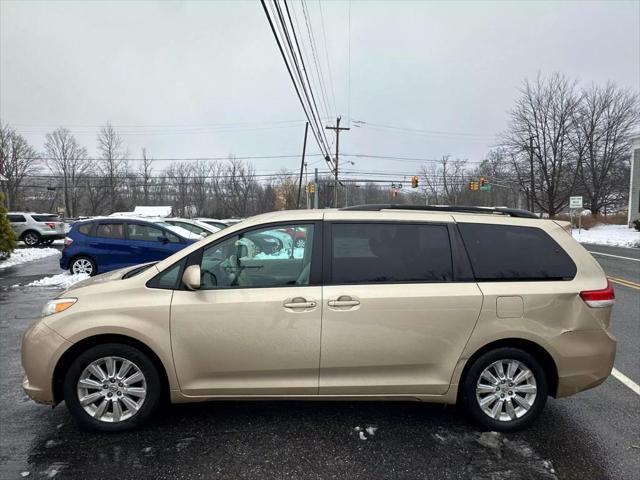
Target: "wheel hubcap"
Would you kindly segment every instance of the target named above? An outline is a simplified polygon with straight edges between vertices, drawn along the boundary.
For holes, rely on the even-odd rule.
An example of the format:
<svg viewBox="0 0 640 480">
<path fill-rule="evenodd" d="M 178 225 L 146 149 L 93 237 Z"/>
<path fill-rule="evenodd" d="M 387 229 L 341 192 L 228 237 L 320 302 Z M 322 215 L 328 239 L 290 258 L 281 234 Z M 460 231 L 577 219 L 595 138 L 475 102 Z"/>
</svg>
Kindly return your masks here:
<svg viewBox="0 0 640 480">
<path fill-rule="evenodd" d="M 510 359 L 503 359 L 493 363 L 483 370 L 476 384 L 476 399 L 482 411 L 488 416 L 496 420 L 506 422 L 515 420 L 525 415 L 534 404 L 537 394 L 537 387 L 535 377 L 530 369 L 518 360 Z"/>
<path fill-rule="evenodd" d="M 74 262 L 72 267 L 73 273 L 78 274 L 82 273 L 91 274 L 93 271 L 93 267 L 90 261 L 86 259 L 79 259 Z"/>
<path fill-rule="evenodd" d="M 80 376 L 77 385 L 77 394 L 79 402 L 85 411 L 96 420 L 113 423 L 119 422 L 129 419 L 139 411 L 145 400 L 147 391 L 146 379 L 138 366 L 132 362 L 120 357 L 111 356 L 98 359 L 87 366 Z"/>
</svg>

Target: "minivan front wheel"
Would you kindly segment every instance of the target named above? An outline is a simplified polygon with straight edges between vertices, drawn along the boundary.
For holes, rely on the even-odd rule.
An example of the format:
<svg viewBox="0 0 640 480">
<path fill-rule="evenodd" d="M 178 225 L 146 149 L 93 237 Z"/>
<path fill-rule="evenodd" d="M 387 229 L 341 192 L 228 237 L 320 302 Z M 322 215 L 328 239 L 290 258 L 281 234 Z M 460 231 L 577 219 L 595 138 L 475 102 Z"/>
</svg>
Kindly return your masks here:
<svg viewBox="0 0 640 480">
<path fill-rule="evenodd" d="M 75 257 L 71 263 L 70 268 L 70 272 L 73 274 L 88 274 L 89 276 L 93 276 L 97 273 L 97 269 L 95 263 L 90 258 L 84 257 Z"/>
<path fill-rule="evenodd" d="M 485 428 L 497 431 L 511 431 L 523 428 L 531 424 L 544 408 L 548 392 L 547 379 L 543 368 L 533 355 L 521 349 L 505 347 L 489 351 L 477 358 L 466 373 L 462 386 L 463 403 L 473 418 Z"/>
<path fill-rule="evenodd" d="M 125 431 L 145 423 L 158 408 L 161 400 L 162 385 L 158 371 L 151 360 L 143 352 L 129 345 L 112 343 L 95 346 L 80 354 L 71 364 L 64 381 L 64 398 L 70 412 L 81 427 L 108 432 Z"/>
</svg>

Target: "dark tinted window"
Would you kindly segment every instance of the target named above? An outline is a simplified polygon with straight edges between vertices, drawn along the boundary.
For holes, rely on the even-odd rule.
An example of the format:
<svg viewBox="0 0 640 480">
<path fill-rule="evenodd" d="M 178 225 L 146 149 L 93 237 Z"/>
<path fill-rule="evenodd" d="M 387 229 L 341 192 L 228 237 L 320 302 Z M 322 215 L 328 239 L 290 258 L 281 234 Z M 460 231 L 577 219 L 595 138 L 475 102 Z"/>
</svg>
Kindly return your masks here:
<svg viewBox="0 0 640 480">
<path fill-rule="evenodd" d="M 154 288 L 169 289 L 173 289 L 178 288 L 179 284 L 178 283 L 180 274 L 186 262 L 186 258 L 172 266 L 167 269 L 152 279 L 148 284 L 148 286 Z"/>
<path fill-rule="evenodd" d="M 83 234 L 85 235 L 89 235 L 93 224 L 89 223 L 87 224 L 85 224 L 78 227 L 78 231 Z"/>
<path fill-rule="evenodd" d="M 32 215 L 33 220 L 37 222 L 60 222 L 60 220 L 59 216 L 55 215 Z"/>
<path fill-rule="evenodd" d="M 566 252 L 545 232 L 538 228 L 501 225 L 479 224 L 463 224 L 458 225 L 471 261 L 475 276 L 477 281 L 495 281 L 560 280 L 573 278 L 576 273 L 576 266 Z"/>
<path fill-rule="evenodd" d="M 22 215 L 13 215 L 9 214 L 8 217 L 8 218 L 11 223 L 17 223 L 26 222 L 26 220 L 24 216 Z"/>
<path fill-rule="evenodd" d="M 452 280 L 452 268 L 451 251 L 447 226 L 440 225 L 412 224 L 347 224 L 337 223 L 332 225 L 332 283 L 430 282 L 444 282 Z"/>
<path fill-rule="evenodd" d="M 123 223 L 101 223 L 96 226 L 95 235 L 96 237 L 109 238 L 120 239 L 124 238 L 123 229 Z"/>
</svg>

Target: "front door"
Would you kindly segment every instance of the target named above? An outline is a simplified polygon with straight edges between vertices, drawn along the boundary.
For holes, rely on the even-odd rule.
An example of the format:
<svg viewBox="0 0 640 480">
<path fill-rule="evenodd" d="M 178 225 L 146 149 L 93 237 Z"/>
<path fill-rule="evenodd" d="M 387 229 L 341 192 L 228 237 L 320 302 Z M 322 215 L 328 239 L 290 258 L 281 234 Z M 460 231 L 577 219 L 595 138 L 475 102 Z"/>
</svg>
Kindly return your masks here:
<svg viewBox="0 0 640 480">
<path fill-rule="evenodd" d="M 325 225 L 327 242 L 325 246 L 327 282 L 323 290 L 323 324 L 321 350 L 320 395 L 409 394 L 441 395 L 448 390 L 454 368 L 478 318 L 482 303 L 482 295 L 474 281 L 455 282 L 449 227 L 445 224 L 413 223 L 335 223 Z"/>
<path fill-rule="evenodd" d="M 201 268 L 201 287 L 198 291 L 178 290 L 174 292 L 171 310 L 171 330 L 173 354 L 181 390 L 188 395 L 312 395 L 318 393 L 321 319 L 321 296 L 319 254 L 320 224 L 311 222 L 303 225 L 280 225 L 235 233 L 206 247 L 197 261 Z M 291 242 L 282 242 L 279 229 L 292 228 L 304 230 L 308 238 L 317 240 L 307 242 L 304 248 L 291 248 Z"/>
</svg>

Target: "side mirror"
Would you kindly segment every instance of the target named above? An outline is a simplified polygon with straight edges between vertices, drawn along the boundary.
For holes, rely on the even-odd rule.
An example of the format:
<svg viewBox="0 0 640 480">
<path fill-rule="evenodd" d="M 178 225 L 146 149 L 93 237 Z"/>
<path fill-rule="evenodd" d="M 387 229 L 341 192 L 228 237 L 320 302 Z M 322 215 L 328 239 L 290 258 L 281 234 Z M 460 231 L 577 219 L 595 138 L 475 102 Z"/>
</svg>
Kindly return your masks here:
<svg viewBox="0 0 640 480">
<path fill-rule="evenodd" d="M 182 283 L 190 290 L 198 290 L 201 285 L 201 271 L 199 265 L 189 265 L 185 270 L 182 277 Z"/>
</svg>

